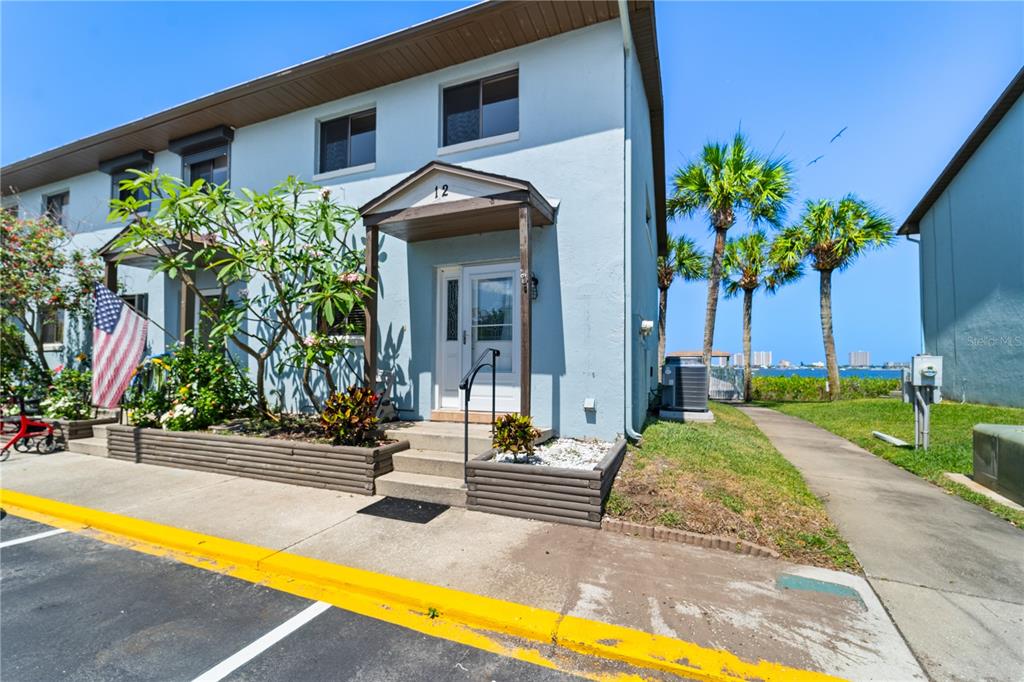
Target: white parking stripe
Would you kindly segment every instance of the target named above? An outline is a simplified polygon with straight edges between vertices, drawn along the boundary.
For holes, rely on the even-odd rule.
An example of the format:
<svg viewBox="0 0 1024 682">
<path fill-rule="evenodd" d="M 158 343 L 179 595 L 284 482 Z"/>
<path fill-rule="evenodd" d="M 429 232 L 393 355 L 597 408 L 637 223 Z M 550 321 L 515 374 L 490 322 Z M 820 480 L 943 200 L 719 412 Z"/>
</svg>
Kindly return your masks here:
<svg viewBox="0 0 1024 682">
<path fill-rule="evenodd" d="M 49 537 L 67 532 L 67 530 L 65 529 L 58 528 L 36 534 L 2 542 L 0 542 L 0 549 Z"/>
<path fill-rule="evenodd" d="M 218 682 L 251 660 L 327 610 L 332 607 L 329 603 L 318 601 L 313 604 L 220 663 L 197 677 L 194 682 Z"/>
</svg>

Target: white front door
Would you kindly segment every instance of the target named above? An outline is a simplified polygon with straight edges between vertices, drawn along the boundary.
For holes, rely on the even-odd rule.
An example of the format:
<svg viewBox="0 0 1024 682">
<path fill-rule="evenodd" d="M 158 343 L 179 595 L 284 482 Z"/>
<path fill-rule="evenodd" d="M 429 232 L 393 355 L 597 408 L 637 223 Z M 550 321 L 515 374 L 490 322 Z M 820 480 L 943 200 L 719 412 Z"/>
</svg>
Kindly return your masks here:
<svg viewBox="0 0 1024 682">
<path fill-rule="evenodd" d="M 494 393 L 496 410 L 500 412 L 519 411 L 519 324 L 518 267 L 517 262 L 487 265 L 440 268 L 438 277 L 439 291 L 437 382 L 437 405 L 443 409 L 462 409 L 463 397 L 458 384 L 486 349 L 493 348 L 499 351 Z M 490 411 L 492 402 L 492 375 L 487 367 L 478 373 L 472 389 L 470 410 Z"/>
</svg>

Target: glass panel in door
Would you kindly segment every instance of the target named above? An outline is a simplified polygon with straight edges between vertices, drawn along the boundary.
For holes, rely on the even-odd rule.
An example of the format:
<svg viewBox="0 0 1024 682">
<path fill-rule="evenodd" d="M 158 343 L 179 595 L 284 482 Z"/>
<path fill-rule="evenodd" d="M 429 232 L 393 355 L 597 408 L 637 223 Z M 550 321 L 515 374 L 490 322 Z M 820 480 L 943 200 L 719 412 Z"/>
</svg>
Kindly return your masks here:
<svg viewBox="0 0 1024 682">
<path fill-rule="evenodd" d="M 471 353 L 472 363 L 486 348 L 496 348 L 501 353 L 497 360 L 497 373 L 509 373 L 513 371 L 514 295 L 514 276 L 502 273 L 471 278 L 472 298 L 470 324 L 470 335 L 472 343 Z"/>
</svg>

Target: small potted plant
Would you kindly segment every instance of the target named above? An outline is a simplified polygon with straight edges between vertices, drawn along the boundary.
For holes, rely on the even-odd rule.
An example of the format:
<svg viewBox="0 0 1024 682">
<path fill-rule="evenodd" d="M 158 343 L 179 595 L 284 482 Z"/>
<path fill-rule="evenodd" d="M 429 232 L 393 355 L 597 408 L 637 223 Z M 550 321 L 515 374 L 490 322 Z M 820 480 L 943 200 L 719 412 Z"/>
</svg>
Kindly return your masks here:
<svg viewBox="0 0 1024 682">
<path fill-rule="evenodd" d="M 499 452 L 507 452 L 512 454 L 514 461 L 518 462 L 519 454 L 526 454 L 527 462 L 534 449 L 535 440 L 540 436 L 540 431 L 533 426 L 531 417 L 513 413 L 508 413 L 498 418 L 494 425 L 494 431 L 492 439 L 492 447 Z"/>
</svg>

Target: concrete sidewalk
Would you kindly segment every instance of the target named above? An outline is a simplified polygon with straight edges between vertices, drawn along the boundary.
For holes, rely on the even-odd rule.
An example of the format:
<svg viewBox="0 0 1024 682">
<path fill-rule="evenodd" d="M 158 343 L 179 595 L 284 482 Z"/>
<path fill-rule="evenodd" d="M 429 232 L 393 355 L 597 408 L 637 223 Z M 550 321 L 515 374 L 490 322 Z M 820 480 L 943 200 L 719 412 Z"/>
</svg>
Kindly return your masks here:
<svg viewBox="0 0 1024 682">
<path fill-rule="evenodd" d="M 800 470 L 814 493 L 823 498 L 829 513 L 859 559 L 870 582 L 930 676 L 937 680 L 1024 680 L 1024 532 L 993 515 L 811 423 L 765 408 L 743 408 L 786 458 Z"/>
<path fill-rule="evenodd" d="M 748 661 L 766 660 L 852 679 L 924 679 L 919 667 L 866 583 L 856 576 L 787 563 L 561 525 L 502 517 L 452 508 L 424 525 L 358 513 L 380 499 L 207 473 L 135 464 L 63 452 L 49 457 L 16 455 L 0 469 L 4 488 L 315 558 L 654 633 L 729 651 Z"/>
</svg>

